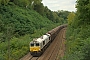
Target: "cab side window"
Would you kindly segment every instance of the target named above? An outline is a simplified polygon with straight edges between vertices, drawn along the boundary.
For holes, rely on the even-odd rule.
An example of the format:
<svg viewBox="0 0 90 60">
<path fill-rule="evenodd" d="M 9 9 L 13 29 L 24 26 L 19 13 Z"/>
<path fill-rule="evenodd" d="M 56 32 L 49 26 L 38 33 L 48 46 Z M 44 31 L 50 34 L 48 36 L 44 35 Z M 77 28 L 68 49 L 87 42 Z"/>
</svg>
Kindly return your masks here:
<svg viewBox="0 0 90 60">
<path fill-rule="evenodd" d="M 43 46 L 45 43 L 45 41 L 43 41 Z"/>
<path fill-rule="evenodd" d="M 51 40 L 51 37 L 49 37 L 49 40 Z"/>
</svg>

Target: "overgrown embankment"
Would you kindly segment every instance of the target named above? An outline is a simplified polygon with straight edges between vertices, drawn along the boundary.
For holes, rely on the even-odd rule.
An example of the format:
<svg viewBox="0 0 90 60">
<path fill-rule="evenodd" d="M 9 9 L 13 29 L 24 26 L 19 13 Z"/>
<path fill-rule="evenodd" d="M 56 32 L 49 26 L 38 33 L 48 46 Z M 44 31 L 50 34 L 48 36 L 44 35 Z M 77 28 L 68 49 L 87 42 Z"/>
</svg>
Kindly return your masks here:
<svg viewBox="0 0 90 60">
<path fill-rule="evenodd" d="M 0 60 L 9 60 L 7 59 L 12 60 L 19 60 L 19 58 L 26 54 L 28 51 L 29 53 L 29 43 L 33 38 L 38 37 L 39 37 L 43 34 L 55 27 L 61 24 L 60 22 L 58 23 L 54 23 L 47 18 L 42 16 L 38 13 L 36 11 L 20 7 L 19 7 L 16 5 L 15 5 L 11 4 L 13 5 L 1 6 L 0 9 Z"/>
<path fill-rule="evenodd" d="M 64 58 L 61 60 L 90 60 L 90 16 L 89 18 L 90 14 L 90 0 L 78 0 L 77 3 L 76 8 L 77 6 L 77 11 L 75 15 L 76 15 L 74 20 L 71 20 L 71 21 L 68 26 L 67 31 L 66 38 L 67 36 L 66 41 L 67 39 L 66 46 L 66 54 Z"/>
</svg>

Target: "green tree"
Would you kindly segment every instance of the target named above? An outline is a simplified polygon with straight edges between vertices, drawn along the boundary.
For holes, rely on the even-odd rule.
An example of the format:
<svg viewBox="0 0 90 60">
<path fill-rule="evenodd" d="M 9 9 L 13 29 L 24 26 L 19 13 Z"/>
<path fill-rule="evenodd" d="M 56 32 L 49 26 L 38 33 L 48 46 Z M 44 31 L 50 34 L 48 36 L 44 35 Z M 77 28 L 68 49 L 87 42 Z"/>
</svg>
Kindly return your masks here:
<svg viewBox="0 0 90 60">
<path fill-rule="evenodd" d="M 76 5 L 77 10 L 77 14 L 75 15 L 77 15 L 78 23 L 79 25 L 88 24 L 90 23 L 89 20 L 90 22 L 90 16 L 89 18 L 90 14 L 90 0 L 77 0 L 77 7 Z"/>
<path fill-rule="evenodd" d="M 82 27 L 81 30 L 82 32 L 81 38 L 83 38 L 84 41 L 83 43 L 85 43 L 83 46 L 85 46 L 85 48 L 82 49 L 84 55 L 84 59 L 83 60 L 89 60 L 90 59 L 90 53 L 89 52 L 90 52 L 90 47 L 89 46 L 90 45 L 90 42 L 89 42 L 90 38 L 88 38 L 90 35 L 87 34 L 90 34 L 89 30 L 90 31 L 90 0 L 77 0 L 77 6 L 76 7 L 77 7 L 76 18 L 75 20 L 78 25 L 78 26 L 77 25 L 75 26 L 75 24 L 72 25 L 76 27 Z M 88 42 L 87 41 L 88 41 Z M 87 42 L 87 43 L 86 43 Z"/>
<path fill-rule="evenodd" d="M 0 0 L 0 4 L 1 6 L 1 1 L 3 0 Z"/>
<path fill-rule="evenodd" d="M 15 0 L 10 0 L 10 2 L 13 2 Z"/>
<path fill-rule="evenodd" d="M 33 5 L 36 5 L 41 3 L 43 1 L 41 0 L 33 0 Z"/>
<path fill-rule="evenodd" d="M 59 17 L 63 18 L 63 23 L 67 23 L 67 16 L 68 16 L 70 12 L 68 11 L 58 10 L 58 12 L 57 13 Z"/>
<path fill-rule="evenodd" d="M 34 10 L 35 10 L 42 15 L 44 15 L 44 7 L 43 3 L 39 3 L 41 4 L 34 5 Z"/>
<path fill-rule="evenodd" d="M 68 11 L 58 10 L 58 15 L 59 17 L 63 17 L 65 21 L 66 19 L 67 21 L 67 17 L 70 12 Z"/>
<path fill-rule="evenodd" d="M 44 6 L 45 17 L 46 16 L 47 18 L 47 14 L 49 13 L 49 10 L 47 6 Z"/>
<path fill-rule="evenodd" d="M 15 4 L 23 7 L 27 7 L 30 3 L 29 0 L 14 0 L 14 2 Z"/>
<path fill-rule="evenodd" d="M 90 16 L 89 18 L 90 14 L 90 0 L 77 0 L 77 5 L 76 6 L 77 10 L 75 14 L 75 19 L 72 21 L 70 20 L 74 18 L 71 18 L 69 21 L 70 24 L 71 22 L 71 25 L 68 25 L 68 26 L 67 35 L 66 33 L 67 37 L 67 49 L 66 53 L 67 53 L 64 60 L 90 60 L 90 46 L 89 48 L 90 42 L 90 37 L 89 39 L 90 35 Z M 71 15 L 74 15 L 72 14 L 69 16 L 67 17 L 71 17 Z"/>
<path fill-rule="evenodd" d="M 71 24 L 74 19 L 75 15 L 75 14 L 76 13 L 72 12 L 68 14 L 70 15 L 67 16 L 68 20 L 68 24 Z"/>
<path fill-rule="evenodd" d="M 7 5 L 10 0 L 0 0 L 0 4 L 5 5 Z"/>
<path fill-rule="evenodd" d="M 2 28 L 3 23 L 2 25 L 2 20 L 0 20 L 0 31 L 2 31 L 3 26 Z"/>
</svg>

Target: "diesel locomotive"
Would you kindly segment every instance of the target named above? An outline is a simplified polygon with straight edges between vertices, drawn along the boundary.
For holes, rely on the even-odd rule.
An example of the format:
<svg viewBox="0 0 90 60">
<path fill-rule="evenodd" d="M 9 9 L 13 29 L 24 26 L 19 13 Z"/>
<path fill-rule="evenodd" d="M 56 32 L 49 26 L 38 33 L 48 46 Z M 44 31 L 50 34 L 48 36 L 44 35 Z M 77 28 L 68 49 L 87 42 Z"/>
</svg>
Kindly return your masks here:
<svg viewBox="0 0 90 60">
<path fill-rule="evenodd" d="M 62 25 L 55 28 L 50 31 L 47 32 L 47 33 L 40 37 L 35 39 L 32 40 L 34 41 L 31 41 L 29 45 L 30 45 L 30 54 L 33 56 L 41 56 L 42 54 L 51 43 L 55 38 L 60 31 L 62 29 L 68 26 L 67 25 L 67 24 L 63 25 Z"/>
</svg>

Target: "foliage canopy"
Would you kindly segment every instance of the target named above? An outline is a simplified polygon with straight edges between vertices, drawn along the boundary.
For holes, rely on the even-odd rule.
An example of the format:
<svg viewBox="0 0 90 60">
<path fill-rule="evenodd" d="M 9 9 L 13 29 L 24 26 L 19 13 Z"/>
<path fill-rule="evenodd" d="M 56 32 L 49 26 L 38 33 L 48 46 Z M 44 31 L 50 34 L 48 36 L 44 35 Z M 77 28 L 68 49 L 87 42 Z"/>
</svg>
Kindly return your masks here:
<svg viewBox="0 0 90 60">
<path fill-rule="evenodd" d="M 77 5 L 76 6 L 77 10 L 75 14 L 75 16 L 71 24 L 68 25 L 67 34 L 66 33 L 67 39 L 67 44 L 66 42 L 67 47 L 66 50 L 67 50 L 66 53 L 65 57 L 61 60 L 90 60 L 90 46 L 89 48 L 90 42 L 90 16 L 89 18 L 90 14 L 90 0 L 77 0 Z M 70 23 L 70 20 L 69 21 Z"/>
</svg>

